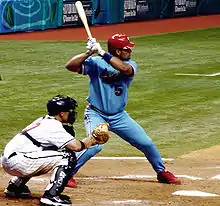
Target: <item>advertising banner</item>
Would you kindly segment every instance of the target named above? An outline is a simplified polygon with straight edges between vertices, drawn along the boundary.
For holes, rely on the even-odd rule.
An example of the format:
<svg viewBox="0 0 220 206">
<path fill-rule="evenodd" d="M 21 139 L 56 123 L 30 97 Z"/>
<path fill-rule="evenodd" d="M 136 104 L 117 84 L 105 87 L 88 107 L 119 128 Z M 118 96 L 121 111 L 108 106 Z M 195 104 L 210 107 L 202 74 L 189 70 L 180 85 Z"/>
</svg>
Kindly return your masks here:
<svg viewBox="0 0 220 206">
<path fill-rule="evenodd" d="M 129 21 L 136 20 L 137 11 L 136 0 L 124 0 L 124 21 Z"/>
<path fill-rule="evenodd" d="M 58 14 L 62 8 L 62 2 L 58 0 L 4 0 L 0 2 L 0 21 L 1 23 L 0 28 L 0 32 L 3 33 L 22 31 L 43 30 L 50 28 L 57 28 L 61 23 L 59 17 L 58 19 Z"/>
<path fill-rule="evenodd" d="M 124 21 L 141 20 L 146 20 L 160 18 L 161 10 L 161 0 L 124 0 Z"/>
<path fill-rule="evenodd" d="M 179 16 L 189 16 L 196 15 L 197 13 L 197 1 L 199 0 L 175 0 L 174 3 L 174 17 Z"/>
<path fill-rule="evenodd" d="M 82 25 L 82 23 L 78 15 L 77 11 L 75 7 L 75 2 L 78 0 L 63 0 L 63 24 L 61 25 L 65 26 L 72 25 L 78 26 Z M 84 0 L 80 1 L 82 2 L 87 18 L 88 22 L 88 24 L 91 24 L 92 22 L 92 0 Z"/>
</svg>

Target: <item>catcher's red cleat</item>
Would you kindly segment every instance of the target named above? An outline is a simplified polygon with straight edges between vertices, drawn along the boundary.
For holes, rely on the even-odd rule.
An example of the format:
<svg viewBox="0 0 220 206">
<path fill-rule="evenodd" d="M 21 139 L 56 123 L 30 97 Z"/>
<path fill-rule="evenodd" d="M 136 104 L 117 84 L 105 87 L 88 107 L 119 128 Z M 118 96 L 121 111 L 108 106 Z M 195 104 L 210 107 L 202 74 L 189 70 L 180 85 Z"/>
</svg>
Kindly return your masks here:
<svg viewBox="0 0 220 206">
<path fill-rule="evenodd" d="M 75 180 L 74 177 L 71 177 L 66 186 L 67 187 L 73 188 L 77 188 L 77 185 Z"/>
<path fill-rule="evenodd" d="M 180 185 L 181 183 L 180 179 L 179 179 L 172 174 L 171 172 L 164 170 L 163 171 L 157 174 L 157 179 L 160 183 L 173 184 Z"/>
</svg>

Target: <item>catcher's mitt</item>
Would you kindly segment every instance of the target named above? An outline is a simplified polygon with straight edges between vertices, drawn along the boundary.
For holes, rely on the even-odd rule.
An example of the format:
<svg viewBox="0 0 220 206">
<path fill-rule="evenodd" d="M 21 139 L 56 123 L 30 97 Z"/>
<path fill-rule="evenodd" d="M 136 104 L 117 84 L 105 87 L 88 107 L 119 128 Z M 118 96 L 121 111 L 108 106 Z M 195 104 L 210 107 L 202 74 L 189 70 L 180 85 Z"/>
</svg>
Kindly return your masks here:
<svg viewBox="0 0 220 206">
<path fill-rule="evenodd" d="M 106 143 L 109 139 L 110 137 L 108 127 L 109 129 L 109 124 L 107 123 L 102 123 L 98 125 L 94 128 L 94 129 L 92 133 L 92 136 L 95 140 L 97 145 L 98 144 L 102 144 Z"/>
</svg>

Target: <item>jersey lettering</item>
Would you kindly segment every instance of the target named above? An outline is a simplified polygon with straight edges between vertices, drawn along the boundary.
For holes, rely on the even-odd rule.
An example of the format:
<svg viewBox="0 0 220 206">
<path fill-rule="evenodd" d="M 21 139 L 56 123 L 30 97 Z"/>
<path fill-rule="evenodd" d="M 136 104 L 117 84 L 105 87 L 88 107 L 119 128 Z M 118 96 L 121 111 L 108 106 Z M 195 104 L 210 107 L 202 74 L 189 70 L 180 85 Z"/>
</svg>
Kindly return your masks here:
<svg viewBox="0 0 220 206">
<path fill-rule="evenodd" d="M 107 84 L 111 84 L 111 87 L 114 87 L 115 91 L 115 95 L 117 96 L 121 96 L 123 92 L 123 88 L 122 84 L 118 84 L 118 82 L 119 82 L 123 79 L 121 73 L 118 71 L 111 73 L 107 71 L 107 69 L 106 67 L 100 76 L 100 79 L 101 77 L 103 83 Z"/>
<path fill-rule="evenodd" d="M 108 69 L 106 67 L 102 73 L 101 72 L 100 78 L 101 78 L 103 83 L 109 84 L 113 84 L 113 83 L 121 81 L 123 78 L 120 72 L 118 71 L 114 72 L 110 72 L 106 70 Z"/>
</svg>

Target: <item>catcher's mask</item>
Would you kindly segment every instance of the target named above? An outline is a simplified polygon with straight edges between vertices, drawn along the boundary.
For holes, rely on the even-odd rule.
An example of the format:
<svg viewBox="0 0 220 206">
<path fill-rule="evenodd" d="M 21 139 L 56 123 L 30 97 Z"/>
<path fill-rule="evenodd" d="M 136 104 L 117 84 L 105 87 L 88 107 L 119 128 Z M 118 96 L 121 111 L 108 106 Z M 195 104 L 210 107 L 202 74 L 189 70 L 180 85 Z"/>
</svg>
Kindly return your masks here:
<svg viewBox="0 0 220 206">
<path fill-rule="evenodd" d="M 134 48 L 135 44 L 132 42 L 130 42 L 129 37 L 123 34 L 116 34 L 112 36 L 108 39 L 107 45 L 108 43 L 108 49 L 109 53 L 113 54 L 113 55 L 115 54 L 115 50 L 117 49 L 121 49 L 128 50 L 128 49 L 132 50 Z"/>
<path fill-rule="evenodd" d="M 47 106 L 48 115 L 53 116 L 58 114 L 61 112 L 69 112 L 68 119 L 68 123 L 73 124 L 75 121 L 77 116 L 77 112 L 75 110 L 78 105 L 76 101 L 72 98 L 68 96 L 57 94 L 59 95 L 57 95 L 48 101 Z"/>
</svg>

